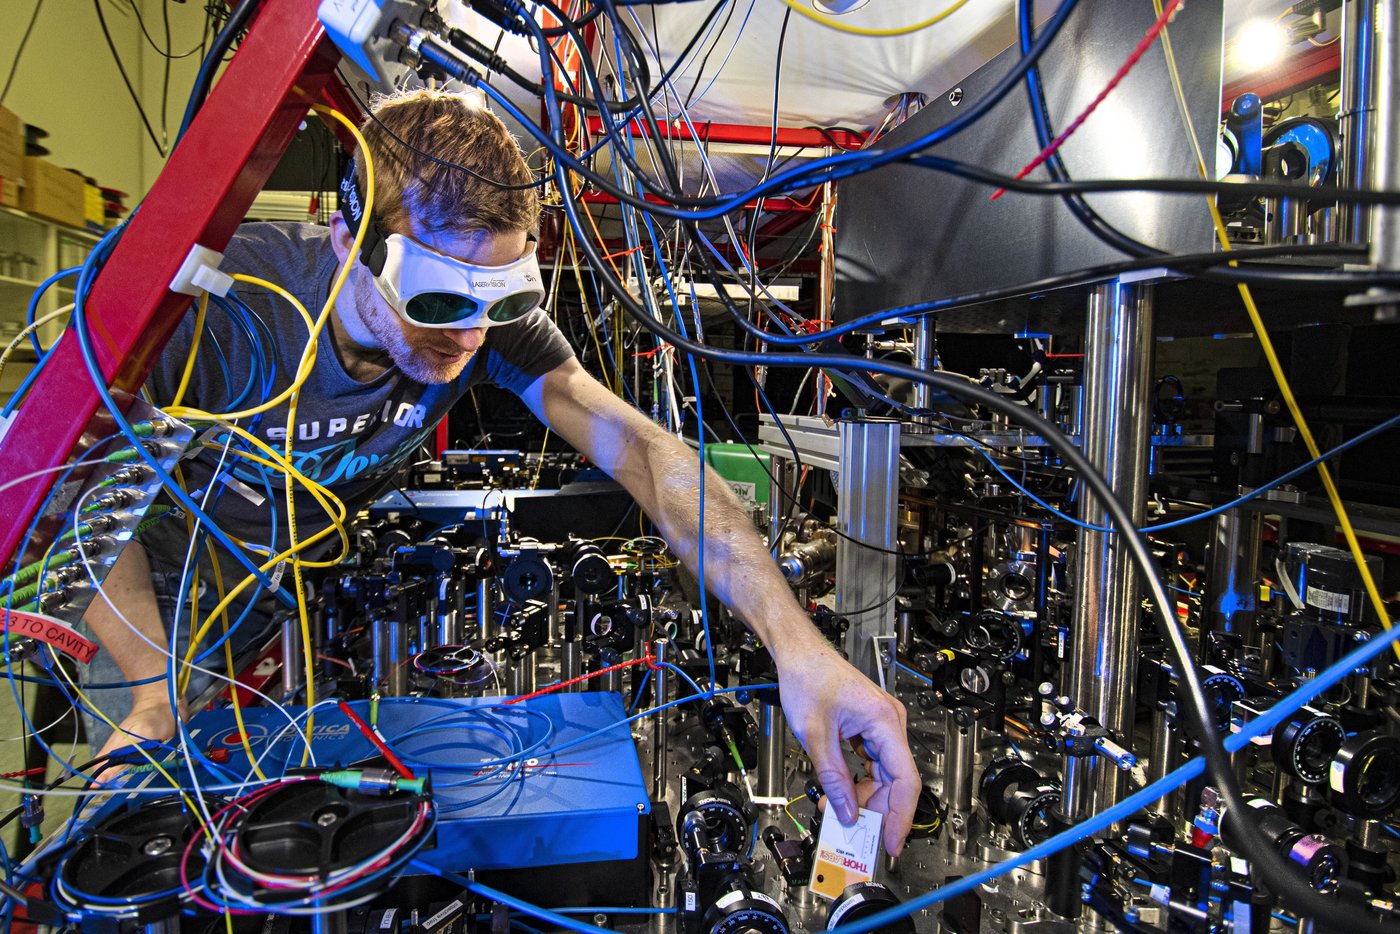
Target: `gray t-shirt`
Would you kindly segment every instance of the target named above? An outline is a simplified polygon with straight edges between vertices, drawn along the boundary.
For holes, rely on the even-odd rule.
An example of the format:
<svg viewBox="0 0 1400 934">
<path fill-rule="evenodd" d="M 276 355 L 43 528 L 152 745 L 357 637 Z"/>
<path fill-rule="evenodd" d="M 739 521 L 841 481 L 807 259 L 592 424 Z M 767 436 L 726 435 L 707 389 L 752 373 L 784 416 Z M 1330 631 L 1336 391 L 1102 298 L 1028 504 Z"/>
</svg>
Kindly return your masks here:
<svg viewBox="0 0 1400 934">
<path fill-rule="evenodd" d="M 315 368 L 302 387 L 297 402 L 293 465 L 342 499 L 350 516 L 373 500 L 428 439 L 439 421 L 473 384 L 486 380 L 520 395 L 536 379 L 574 356 L 564 336 L 541 309 L 519 321 L 487 330 L 484 342 L 457 379 L 446 384 L 420 385 L 393 366 L 369 383 L 353 380 L 338 361 L 329 324 L 319 334 Z M 225 313 L 211 302 L 193 374 L 182 403 L 214 413 L 249 408 L 284 391 L 295 375 L 309 332 L 298 311 L 274 292 L 239 282 L 233 290 L 258 320 Z M 327 227 L 291 223 L 243 224 L 227 248 L 222 271 L 248 274 L 279 284 L 299 299 L 314 318 L 323 306 L 338 266 Z M 223 471 L 239 483 L 220 482 L 211 514 L 225 532 L 247 543 L 286 549 L 288 539 L 283 477 L 229 453 Z M 192 307 L 161 355 L 146 386 L 157 405 L 170 404 L 177 390 L 191 344 L 195 314 Z M 182 521 L 161 522 L 142 538 L 154 563 L 175 569 L 182 567 L 189 542 Z M 286 403 L 239 424 L 282 454 L 288 429 Z M 220 461 L 220 451 L 206 450 L 182 463 L 187 487 L 198 501 Z M 295 505 L 299 541 L 329 525 L 324 511 L 306 491 L 298 489 Z M 242 579 L 244 571 L 223 556 L 224 578 Z"/>
</svg>

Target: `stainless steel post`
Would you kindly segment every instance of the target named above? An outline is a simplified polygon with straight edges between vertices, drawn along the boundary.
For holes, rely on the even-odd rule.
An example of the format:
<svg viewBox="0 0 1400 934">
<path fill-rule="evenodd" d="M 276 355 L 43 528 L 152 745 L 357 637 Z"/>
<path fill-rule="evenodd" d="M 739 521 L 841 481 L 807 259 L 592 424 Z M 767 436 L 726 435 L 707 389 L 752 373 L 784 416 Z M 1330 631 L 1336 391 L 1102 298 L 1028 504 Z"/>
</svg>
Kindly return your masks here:
<svg viewBox="0 0 1400 934">
<path fill-rule="evenodd" d="M 1209 597 L 1209 621 L 1212 630 L 1224 632 L 1241 632 L 1249 643 L 1256 615 L 1262 521 L 1262 513 L 1235 509 L 1216 517 L 1210 549 L 1207 582 Z"/>
<path fill-rule="evenodd" d="M 561 680 L 565 681 L 579 677 L 582 673 L 582 648 L 581 643 L 577 638 L 563 642 L 561 656 Z M 567 692 L 573 692 L 578 690 L 577 685 L 563 689 Z"/>
<path fill-rule="evenodd" d="M 568 634 L 565 630 L 564 620 L 560 608 L 560 598 L 558 577 L 554 576 L 552 580 L 551 590 L 547 612 L 547 627 L 551 641 L 568 642 Z"/>
<path fill-rule="evenodd" d="M 1384 191 L 1400 190 L 1400 88 L 1395 87 L 1400 80 L 1400 0 L 1373 0 L 1376 11 L 1376 71 L 1377 107 L 1374 133 L 1373 174 L 1374 187 Z M 1379 206 L 1374 209 L 1371 256 L 1373 264 L 1382 270 L 1400 270 L 1400 206 Z"/>
<path fill-rule="evenodd" d="M 839 465 L 837 520 L 842 536 L 837 545 L 836 570 L 836 610 L 851 621 L 847 636 L 847 655 L 853 665 L 877 682 L 879 662 L 872 641 L 873 636 L 892 636 L 896 633 L 894 591 L 898 582 L 898 565 L 895 551 L 899 476 L 900 422 L 890 419 L 843 420 L 839 425 Z M 875 548 L 861 547 L 862 542 Z"/>
<path fill-rule="evenodd" d="M 479 636 L 483 643 L 494 636 L 497 630 L 495 625 L 493 591 L 494 579 L 488 576 L 481 579 L 477 584 L 476 595 Z"/>
<path fill-rule="evenodd" d="M 346 912 L 342 910 L 321 914 L 312 915 L 310 929 L 313 934 L 348 934 L 348 924 Z"/>
<path fill-rule="evenodd" d="M 282 661 L 282 689 L 284 697 L 289 697 L 298 691 L 304 685 L 305 660 L 302 653 L 299 620 L 298 616 L 287 616 L 282 621 L 281 647 Z"/>
<path fill-rule="evenodd" d="M 669 749 L 669 717 L 666 711 L 652 715 L 652 757 L 651 796 L 653 801 L 662 801 L 665 796 L 667 771 L 666 767 Z M 654 706 L 660 707 L 669 701 L 670 672 L 663 667 L 656 667 L 651 673 Z M 663 638 L 655 640 L 652 650 L 658 666 L 670 659 L 670 641 Z"/>
<path fill-rule="evenodd" d="M 915 330 L 914 365 L 922 370 L 929 371 L 934 369 L 936 365 L 935 340 L 935 324 L 932 316 L 926 315 L 918 319 Z M 928 409 L 931 404 L 932 388 L 927 383 L 919 382 L 914 385 L 914 406 L 918 409 Z"/>
<path fill-rule="evenodd" d="M 1372 150 L 1374 144 L 1376 112 L 1376 0 L 1344 0 L 1342 19 L 1341 82 L 1338 118 L 1342 149 L 1340 184 L 1347 187 L 1372 188 L 1376 179 Z M 1343 242 L 1365 244 L 1371 239 L 1371 206 L 1363 204 L 1341 205 L 1340 236 Z"/>
<path fill-rule="evenodd" d="M 787 728 L 786 718 L 781 706 L 776 703 L 760 702 L 760 739 L 758 751 L 758 774 L 757 797 L 776 800 L 785 797 L 786 788 L 785 777 L 785 763 Z"/>
<path fill-rule="evenodd" d="M 407 642 L 406 628 L 392 617 L 382 617 L 371 622 L 372 649 L 374 658 L 374 681 L 382 695 L 392 697 L 405 696 L 408 692 Z"/>
<path fill-rule="evenodd" d="M 979 723 L 967 707 L 945 709 L 944 758 L 944 800 L 948 808 L 949 847 L 952 852 L 960 855 L 968 852 L 970 845 L 975 758 L 979 737 Z"/>
<path fill-rule="evenodd" d="M 1086 457 L 1101 471 L 1137 524 L 1142 520 L 1150 454 L 1152 364 L 1152 287 L 1115 281 L 1095 287 L 1089 298 L 1085 340 L 1084 399 L 1081 445 Z M 1073 702 L 1117 735 L 1121 742 L 1131 742 L 1135 697 L 1140 587 L 1121 535 L 1081 530 L 1073 564 L 1074 605 L 1066 692 Z M 1083 763 L 1095 776 L 1086 812 L 1066 811 L 1073 821 L 1104 809 L 1119 799 L 1123 773 L 1107 760 L 1096 756 Z M 1085 497 L 1082 518 L 1091 525 L 1105 526 L 1107 513 L 1095 497 Z"/>
<path fill-rule="evenodd" d="M 510 685 L 511 696 L 516 697 L 531 693 L 536 689 L 535 676 L 535 654 L 534 649 L 519 655 L 512 654 L 511 658 Z"/>
<path fill-rule="evenodd" d="M 795 508 L 792 504 L 796 494 L 793 479 L 796 467 L 787 459 L 772 455 L 770 466 L 771 470 L 769 504 L 769 540 L 770 548 L 776 543 L 784 528 L 790 509 Z"/>
<path fill-rule="evenodd" d="M 464 638 L 462 621 L 464 613 L 464 595 L 461 585 L 446 579 L 442 582 L 438 608 L 437 635 L 438 645 L 454 645 L 461 644 Z"/>
<path fill-rule="evenodd" d="M 1179 733 L 1173 728 L 1165 711 L 1159 709 L 1153 711 L 1151 743 L 1146 769 L 1147 784 L 1155 782 L 1176 768 L 1181 759 L 1182 743 Z M 1160 807 L 1163 814 L 1176 825 L 1181 819 L 1181 795 L 1179 791 L 1173 791 L 1163 798 Z"/>
</svg>

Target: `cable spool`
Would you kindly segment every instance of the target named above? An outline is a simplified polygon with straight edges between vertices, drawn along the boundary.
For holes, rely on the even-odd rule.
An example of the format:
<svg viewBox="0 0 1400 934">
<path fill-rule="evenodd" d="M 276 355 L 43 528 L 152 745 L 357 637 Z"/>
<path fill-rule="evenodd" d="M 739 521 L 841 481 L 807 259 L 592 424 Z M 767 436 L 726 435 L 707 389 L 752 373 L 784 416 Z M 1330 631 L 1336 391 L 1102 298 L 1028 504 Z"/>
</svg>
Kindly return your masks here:
<svg viewBox="0 0 1400 934">
<path fill-rule="evenodd" d="M 450 689 L 447 693 L 457 696 L 476 687 L 483 687 L 494 678 L 495 665 L 474 646 L 459 644 L 438 646 L 420 653 L 413 658 L 412 663 L 416 671 L 436 678 L 439 684 Z"/>
<path fill-rule="evenodd" d="M 702 925 L 707 934 L 789 934 L 790 929 L 785 913 L 775 900 L 746 883 L 735 880 L 726 891 L 721 894 L 704 914 Z"/>
<path fill-rule="evenodd" d="M 856 922 L 889 908 L 900 905 L 900 901 L 885 885 L 875 882 L 859 882 L 848 886 L 832 904 L 829 911 L 825 929 L 829 931 L 843 924 Z M 874 929 L 875 934 L 915 934 L 915 925 L 908 915 Z"/>
<path fill-rule="evenodd" d="M 301 902 L 323 888 L 334 888 L 336 899 L 361 894 L 369 884 L 389 884 L 396 865 L 401 866 L 428 841 L 433 826 L 431 802 L 425 794 L 368 795 L 317 780 L 301 780 L 277 787 L 246 807 L 222 833 L 224 844 L 216 853 L 222 876 L 241 898 L 262 903 L 275 912 L 277 903 Z M 363 872 L 362 867 L 377 864 L 382 868 Z"/>
<path fill-rule="evenodd" d="M 1058 783 L 1045 780 L 1033 767 L 1014 756 L 1005 756 L 993 761 L 983 774 L 980 784 L 980 796 L 993 820 L 1011 827 L 1013 839 L 1020 848 L 1027 849 L 1048 839 L 1054 831 L 1051 816 L 1063 797 Z"/>
<path fill-rule="evenodd" d="M 1315 785 L 1327 781 L 1331 763 L 1346 739 L 1344 727 L 1336 718 L 1305 706 L 1273 730 L 1271 746 L 1274 763 L 1302 782 Z"/>
<path fill-rule="evenodd" d="M 1373 732 L 1352 736 L 1343 743 L 1331 762 L 1327 780 L 1332 803 L 1340 809 L 1357 816 L 1373 819 L 1383 818 L 1400 806 L 1400 738 Z"/>
<path fill-rule="evenodd" d="M 181 903 L 189 897 L 181 885 L 180 864 L 186 848 L 198 825 L 181 795 L 170 795 L 112 813 L 95 826 L 58 865 L 55 875 L 57 899 L 69 909 L 84 912 L 83 930 L 92 930 L 98 922 L 87 919 L 92 915 L 134 920 L 148 924 L 178 915 Z M 198 891 L 206 860 L 198 849 L 191 852 L 186 867 L 192 886 Z M 222 805 L 211 800 L 206 806 L 216 812 Z"/>
</svg>

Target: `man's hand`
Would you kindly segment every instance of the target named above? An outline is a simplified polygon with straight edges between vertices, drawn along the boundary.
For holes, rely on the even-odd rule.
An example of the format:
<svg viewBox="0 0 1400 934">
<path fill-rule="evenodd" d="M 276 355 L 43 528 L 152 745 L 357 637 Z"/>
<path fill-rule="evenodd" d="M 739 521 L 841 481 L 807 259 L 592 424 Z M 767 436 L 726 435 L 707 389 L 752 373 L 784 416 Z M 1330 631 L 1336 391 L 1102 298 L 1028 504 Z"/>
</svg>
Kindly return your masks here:
<svg viewBox="0 0 1400 934">
<path fill-rule="evenodd" d="M 152 740 L 164 742 L 173 738 L 177 730 L 177 721 L 162 687 L 162 694 L 136 698 L 136 703 L 129 715 L 120 723 L 99 752 L 99 756 L 105 756 L 125 747 L 132 746 L 144 741 Z M 97 776 L 100 781 L 108 781 L 117 776 L 127 766 L 119 764 L 114 766 L 100 767 Z M 181 701 L 180 718 L 184 719 L 187 711 Z"/>
<path fill-rule="evenodd" d="M 908 747 L 906 715 L 903 704 L 870 681 L 823 642 L 812 641 L 799 649 L 789 647 L 776 655 L 784 710 L 794 733 L 810 755 L 819 782 L 842 824 L 854 822 L 859 806 L 884 812 L 884 843 L 888 854 L 899 855 L 912 823 L 922 782 Z M 869 775 L 856 787 L 841 748 L 844 740 L 858 740 L 857 751 L 867 762 Z"/>
</svg>

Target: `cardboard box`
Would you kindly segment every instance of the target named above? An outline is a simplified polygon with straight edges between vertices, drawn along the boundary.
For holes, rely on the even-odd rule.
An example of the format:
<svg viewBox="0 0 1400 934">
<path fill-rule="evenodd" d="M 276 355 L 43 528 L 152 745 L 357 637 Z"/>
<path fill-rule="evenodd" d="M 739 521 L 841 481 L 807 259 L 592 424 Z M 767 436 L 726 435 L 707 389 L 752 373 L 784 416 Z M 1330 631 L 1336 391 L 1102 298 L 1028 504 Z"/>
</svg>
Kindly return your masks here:
<svg viewBox="0 0 1400 934">
<path fill-rule="evenodd" d="M 19 179 L 0 177 L 0 206 L 18 208 L 20 199 L 19 194 L 20 188 Z"/>
<path fill-rule="evenodd" d="M 84 184 L 84 218 L 88 226 L 98 229 L 105 229 L 105 201 L 100 187 L 88 184 Z"/>
<path fill-rule="evenodd" d="M 18 180 L 23 176 L 24 169 L 25 147 L 23 133 L 23 125 L 18 116 L 4 107 L 0 107 L 0 177 Z"/>
<path fill-rule="evenodd" d="M 25 186 L 20 195 L 20 208 L 28 212 L 77 228 L 85 228 L 85 182 L 82 177 L 41 158 L 25 157 Z"/>
</svg>

